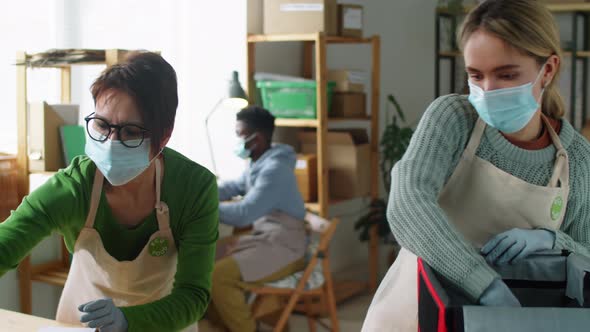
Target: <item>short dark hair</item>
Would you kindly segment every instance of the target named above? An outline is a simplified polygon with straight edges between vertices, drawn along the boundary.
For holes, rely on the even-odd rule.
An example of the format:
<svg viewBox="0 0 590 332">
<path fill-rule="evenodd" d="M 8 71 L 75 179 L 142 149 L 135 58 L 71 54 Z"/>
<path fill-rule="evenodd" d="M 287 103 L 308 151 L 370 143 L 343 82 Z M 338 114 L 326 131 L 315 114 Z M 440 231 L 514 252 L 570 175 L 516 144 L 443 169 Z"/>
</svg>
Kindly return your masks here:
<svg viewBox="0 0 590 332">
<path fill-rule="evenodd" d="M 138 106 L 145 128 L 150 130 L 151 146 L 154 151 L 160 149 L 163 137 L 170 133 L 174 126 L 175 117 L 178 104 L 177 83 L 176 73 L 172 66 L 158 54 L 150 52 L 133 52 L 127 56 L 124 62 L 107 67 L 91 86 L 91 91 L 95 105 L 98 98 L 107 91 L 113 89 L 130 95 Z"/>
<path fill-rule="evenodd" d="M 248 106 L 237 113 L 237 120 L 245 123 L 249 129 L 253 131 L 260 132 L 270 141 L 273 135 L 275 126 L 275 117 L 267 110 L 259 106 Z"/>
</svg>

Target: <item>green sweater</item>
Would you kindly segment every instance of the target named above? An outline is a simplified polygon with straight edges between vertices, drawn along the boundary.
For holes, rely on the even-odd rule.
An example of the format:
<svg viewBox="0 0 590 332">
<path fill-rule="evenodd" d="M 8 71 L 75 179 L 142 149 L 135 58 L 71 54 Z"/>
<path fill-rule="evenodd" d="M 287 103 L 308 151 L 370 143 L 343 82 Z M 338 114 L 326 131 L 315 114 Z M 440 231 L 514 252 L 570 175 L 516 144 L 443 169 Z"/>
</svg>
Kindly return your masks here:
<svg viewBox="0 0 590 332">
<path fill-rule="evenodd" d="M 162 199 L 170 208 L 170 225 L 178 252 L 178 262 L 172 294 L 149 304 L 121 308 L 129 324 L 129 331 L 174 331 L 179 330 L 200 319 L 204 314 L 210 299 L 211 277 L 214 263 L 215 245 L 218 235 L 218 197 L 216 179 L 210 172 L 178 153 L 168 148 L 163 151 L 165 167 L 162 189 Z M 88 157 L 75 158 L 67 169 L 61 170 L 44 184 L 24 199 L 22 203 L 0 227 L 0 275 L 13 268 L 44 238 L 56 231 L 64 236 L 68 250 L 72 252 L 79 233 L 84 226 L 90 203 L 91 190 L 96 167 Z M 120 261 L 134 259 L 146 244 L 151 235 L 158 229 L 155 211 L 134 229 L 127 229 L 115 221 L 103 191 L 94 226 L 100 235 L 107 252 Z"/>
<path fill-rule="evenodd" d="M 439 194 L 454 171 L 468 142 L 477 119 L 477 114 L 465 96 L 449 95 L 436 99 L 425 112 L 404 156 L 393 168 L 391 191 L 387 214 L 393 233 L 401 245 L 423 259 L 446 278 L 465 291 L 472 300 L 478 300 L 483 292 L 498 275 L 485 261 L 478 251 L 465 241 L 450 224 L 437 202 Z M 567 121 L 562 120 L 560 139 L 569 156 L 570 178 L 570 194 L 564 221 L 560 230 L 556 232 L 555 249 L 565 249 L 590 257 L 590 144 Z M 476 155 L 504 171 L 532 184 L 545 186 L 549 181 L 554 163 L 556 150 L 553 145 L 542 150 L 530 151 L 518 148 L 505 139 L 497 129 L 487 126 Z"/>
</svg>

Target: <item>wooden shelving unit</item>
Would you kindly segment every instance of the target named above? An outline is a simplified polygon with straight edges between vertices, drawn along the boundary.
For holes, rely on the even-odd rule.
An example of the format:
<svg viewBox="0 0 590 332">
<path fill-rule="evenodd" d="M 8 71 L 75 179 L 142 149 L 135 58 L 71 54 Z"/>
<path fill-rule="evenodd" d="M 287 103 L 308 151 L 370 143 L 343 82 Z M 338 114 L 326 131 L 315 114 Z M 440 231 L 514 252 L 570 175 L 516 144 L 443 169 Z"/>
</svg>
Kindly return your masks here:
<svg viewBox="0 0 590 332">
<path fill-rule="evenodd" d="M 547 4 L 546 7 L 553 13 L 562 15 L 567 14 L 571 15 L 572 33 L 571 37 L 572 47 L 563 52 L 564 57 L 570 58 L 572 62 L 571 69 L 569 111 L 569 120 L 575 128 L 580 129 L 586 124 L 588 103 L 588 76 L 590 53 L 590 34 L 589 29 L 590 7 L 590 3 L 564 3 L 562 4 Z M 453 37 L 451 37 L 451 50 L 441 50 L 440 39 L 441 41 L 441 21 L 446 20 L 450 25 L 452 31 L 456 31 L 462 17 L 471 10 L 474 6 L 466 6 L 458 12 L 452 11 L 447 8 L 437 8 L 435 18 L 435 97 L 442 95 L 440 85 L 441 77 L 440 73 L 441 69 L 441 61 L 450 61 L 449 85 L 451 92 L 462 92 L 457 90 L 456 83 L 456 71 L 457 59 L 462 56 Z M 579 78 L 577 74 L 577 68 L 581 61 L 582 69 L 581 77 L 582 91 L 581 122 L 577 121 L 576 113 L 578 109 L 576 105 L 577 90 Z M 583 40 L 582 45 L 579 45 L 578 40 L 580 27 L 581 27 Z"/>
<path fill-rule="evenodd" d="M 367 38 L 356 38 L 327 36 L 322 33 L 315 33 L 311 34 L 261 35 L 248 35 L 248 53 L 247 69 L 249 94 L 252 103 L 255 89 L 254 75 L 255 69 L 255 49 L 257 43 L 266 42 L 303 42 L 303 69 L 302 76 L 311 79 L 315 67 L 315 79 L 317 83 L 317 119 L 276 119 L 276 125 L 280 127 L 315 128 L 317 133 L 318 179 L 318 202 L 306 204 L 307 209 L 327 218 L 330 204 L 328 191 L 329 185 L 326 138 L 329 124 L 334 123 L 344 124 L 353 121 L 363 121 L 370 124 L 371 132 L 370 142 L 371 158 L 371 187 L 370 194 L 372 198 L 378 198 L 378 170 L 379 154 L 378 148 L 379 130 L 378 126 L 379 120 L 380 66 L 380 36 L 374 36 Z M 369 44 L 372 48 L 371 90 L 369 94 L 371 109 L 370 116 L 359 119 L 328 119 L 328 113 L 326 95 L 327 72 L 326 57 L 328 44 Z M 378 236 L 374 228 L 369 245 L 369 282 L 347 282 L 343 284 L 336 283 L 335 289 L 348 289 L 349 291 L 336 292 L 337 299 L 342 300 L 363 291 L 368 288 L 373 291 L 377 288 L 378 260 Z"/>
<path fill-rule="evenodd" d="M 17 115 L 17 140 L 18 144 L 17 157 L 18 172 L 17 179 L 19 203 L 29 191 L 31 174 L 40 174 L 50 176 L 55 172 L 29 172 L 28 142 L 27 87 L 27 77 L 28 65 L 34 54 L 28 54 L 22 50 L 16 53 Z M 20 293 L 20 302 L 21 312 L 31 314 L 32 306 L 32 280 L 58 286 L 64 286 L 69 268 L 69 253 L 62 242 L 62 251 L 60 259 L 42 264 L 32 265 L 29 256 L 22 261 L 18 268 L 18 273 Z M 51 68 L 61 70 L 61 103 L 71 103 L 71 67 L 85 65 L 113 65 L 123 60 L 129 51 L 125 50 L 110 49 L 98 51 L 104 54 L 104 61 L 84 61 L 71 63 L 40 65 L 34 65 L 34 68 Z"/>
</svg>

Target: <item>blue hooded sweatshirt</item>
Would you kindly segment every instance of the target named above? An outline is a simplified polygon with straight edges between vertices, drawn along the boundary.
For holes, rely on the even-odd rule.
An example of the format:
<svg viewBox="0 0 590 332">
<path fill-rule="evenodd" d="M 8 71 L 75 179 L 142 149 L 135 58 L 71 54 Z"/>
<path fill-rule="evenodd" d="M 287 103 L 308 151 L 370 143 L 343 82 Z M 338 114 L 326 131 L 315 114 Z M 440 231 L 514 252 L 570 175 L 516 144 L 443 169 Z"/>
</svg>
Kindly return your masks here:
<svg viewBox="0 0 590 332">
<path fill-rule="evenodd" d="M 283 144 L 275 144 L 256 161 L 252 162 L 249 167 L 238 179 L 222 183 L 219 187 L 219 197 L 220 201 L 219 216 L 222 223 L 238 227 L 244 227 L 252 224 L 258 219 L 275 211 L 280 211 L 292 217 L 303 220 L 305 215 L 305 206 L 298 188 L 294 172 L 296 161 L 296 155 L 294 150 L 291 146 Z M 243 199 L 237 202 L 223 202 L 237 196 L 243 196 Z"/>
</svg>

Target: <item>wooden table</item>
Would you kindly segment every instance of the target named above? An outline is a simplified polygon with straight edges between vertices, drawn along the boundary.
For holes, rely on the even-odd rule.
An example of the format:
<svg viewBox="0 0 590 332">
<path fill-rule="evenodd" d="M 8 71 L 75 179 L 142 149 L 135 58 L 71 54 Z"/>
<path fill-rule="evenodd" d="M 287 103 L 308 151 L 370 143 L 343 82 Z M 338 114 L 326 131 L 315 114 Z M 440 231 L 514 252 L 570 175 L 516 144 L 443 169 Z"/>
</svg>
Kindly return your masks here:
<svg viewBox="0 0 590 332">
<path fill-rule="evenodd" d="M 77 327 L 71 325 L 59 323 L 53 320 L 48 319 L 16 312 L 2 309 L 0 309 L 0 332 L 37 332 L 40 328 L 53 326 L 58 327 Z"/>
</svg>

